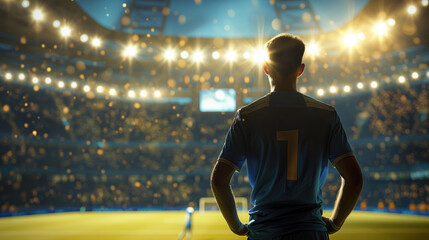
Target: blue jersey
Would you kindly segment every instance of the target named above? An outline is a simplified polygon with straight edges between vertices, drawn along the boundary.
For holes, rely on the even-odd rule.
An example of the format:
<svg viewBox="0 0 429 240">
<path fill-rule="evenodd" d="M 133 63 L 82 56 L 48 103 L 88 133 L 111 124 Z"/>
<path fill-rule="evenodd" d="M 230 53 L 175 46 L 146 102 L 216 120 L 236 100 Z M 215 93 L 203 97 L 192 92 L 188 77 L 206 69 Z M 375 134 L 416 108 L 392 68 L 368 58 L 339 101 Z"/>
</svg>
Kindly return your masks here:
<svg viewBox="0 0 429 240">
<path fill-rule="evenodd" d="M 267 238 L 286 234 L 301 230 L 326 231 L 325 225 L 321 218 L 323 201 L 321 189 L 326 179 L 328 167 L 328 159 L 335 166 L 336 162 L 353 154 L 338 115 L 333 107 L 294 91 L 280 91 L 273 92 L 238 110 L 225 141 L 219 160 L 234 167 L 238 172 L 247 160 L 248 175 L 249 181 L 253 189 L 251 196 L 252 208 L 249 212 L 250 217 L 249 222 L 250 238 Z"/>
</svg>

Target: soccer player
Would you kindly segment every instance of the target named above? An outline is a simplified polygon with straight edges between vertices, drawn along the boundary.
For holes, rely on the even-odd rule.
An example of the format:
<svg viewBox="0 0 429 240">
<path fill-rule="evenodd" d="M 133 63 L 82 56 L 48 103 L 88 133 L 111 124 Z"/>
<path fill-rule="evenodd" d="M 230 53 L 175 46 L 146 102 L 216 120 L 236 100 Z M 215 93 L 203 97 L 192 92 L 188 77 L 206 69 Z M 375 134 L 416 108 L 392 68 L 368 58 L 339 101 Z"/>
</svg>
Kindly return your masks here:
<svg viewBox="0 0 429 240">
<path fill-rule="evenodd" d="M 186 210 L 185 227 L 185 228 L 180 234 L 178 238 L 178 240 L 182 240 L 185 236 L 187 233 L 187 239 L 189 240 L 191 237 L 192 219 L 192 215 L 194 211 L 194 208 L 190 207 L 189 206 Z"/>
<path fill-rule="evenodd" d="M 248 235 L 249 239 L 329 239 L 329 235 L 339 230 L 356 204 L 363 184 L 361 170 L 349 144 L 338 115 L 334 108 L 296 91 L 296 80 L 303 72 L 305 66 L 302 62 L 305 46 L 301 39 L 291 34 L 279 34 L 264 44 L 269 56 L 264 63 L 264 70 L 269 80 L 271 92 L 250 104 L 238 110 L 228 133 L 222 150 L 211 175 L 211 186 L 219 207 L 232 232 L 238 235 Z M 239 171 L 247 160 L 248 179 L 252 188 L 251 201 L 253 207 L 249 211 L 249 224 L 242 224 L 238 218 L 233 194 L 229 183 L 235 171 Z M 332 214 L 329 218 L 322 216 L 322 187 L 326 179 L 328 168 L 328 159 L 342 177 L 342 182 Z"/>
</svg>

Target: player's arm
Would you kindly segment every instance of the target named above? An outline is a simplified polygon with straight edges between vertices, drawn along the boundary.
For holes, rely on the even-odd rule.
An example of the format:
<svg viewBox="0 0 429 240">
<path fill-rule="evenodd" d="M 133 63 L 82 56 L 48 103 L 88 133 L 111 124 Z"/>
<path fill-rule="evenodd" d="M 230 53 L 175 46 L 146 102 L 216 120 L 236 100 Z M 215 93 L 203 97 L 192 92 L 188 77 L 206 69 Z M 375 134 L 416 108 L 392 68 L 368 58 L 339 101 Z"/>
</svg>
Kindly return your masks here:
<svg viewBox="0 0 429 240">
<path fill-rule="evenodd" d="M 363 184 L 362 173 L 358 163 L 354 155 L 352 155 L 339 160 L 335 165 L 335 166 L 342 178 L 342 183 L 338 193 L 332 215 L 329 219 L 324 218 L 328 228 L 328 233 L 332 234 L 338 231 L 341 227 L 345 221 L 348 216 L 354 208 L 360 194 Z"/>
<path fill-rule="evenodd" d="M 212 172 L 211 177 L 211 185 L 212 191 L 217 202 L 218 206 L 229 226 L 232 232 L 238 235 L 246 235 L 248 232 L 247 226 L 241 223 L 238 217 L 235 200 L 233 194 L 230 184 L 231 179 L 236 169 L 232 166 L 222 161 L 217 161 Z"/>
</svg>

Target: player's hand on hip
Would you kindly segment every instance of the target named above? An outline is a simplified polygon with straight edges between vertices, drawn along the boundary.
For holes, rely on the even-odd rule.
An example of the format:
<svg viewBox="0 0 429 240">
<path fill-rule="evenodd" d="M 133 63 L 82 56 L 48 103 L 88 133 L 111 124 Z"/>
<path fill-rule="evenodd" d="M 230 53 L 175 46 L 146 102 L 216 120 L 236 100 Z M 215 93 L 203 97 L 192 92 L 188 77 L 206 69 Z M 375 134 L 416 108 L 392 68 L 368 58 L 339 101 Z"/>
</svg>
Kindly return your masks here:
<svg viewBox="0 0 429 240">
<path fill-rule="evenodd" d="M 247 225 L 248 224 L 240 224 L 239 228 L 234 231 L 233 232 L 238 235 L 243 236 L 247 236 L 249 232 Z"/>
<path fill-rule="evenodd" d="M 332 221 L 328 218 L 322 216 L 322 220 L 323 220 L 327 228 L 328 235 L 329 234 L 333 234 L 337 232 L 340 228 L 336 227 L 338 226 L 333 226 Z"/>
</svg>

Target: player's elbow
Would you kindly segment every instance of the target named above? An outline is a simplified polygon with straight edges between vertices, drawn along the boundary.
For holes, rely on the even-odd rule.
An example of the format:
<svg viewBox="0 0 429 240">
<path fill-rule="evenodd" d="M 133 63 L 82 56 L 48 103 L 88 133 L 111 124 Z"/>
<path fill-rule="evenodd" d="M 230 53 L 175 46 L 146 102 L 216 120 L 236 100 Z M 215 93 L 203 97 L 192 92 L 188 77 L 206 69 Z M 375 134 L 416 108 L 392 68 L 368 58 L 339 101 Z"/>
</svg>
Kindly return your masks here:
<svg viewBox="0 0 429 240">
<path fill-rule="evenodd" d="M 357 192 L 361 192 L 361 191 L 363 187 L 363 178 L 362 173 L 359 168 L 359 171 L 357 171 L 352 175 L 349 178 L 345 179 L 345 183 L 351 188 L 352 188 Z"/>
</svg>

